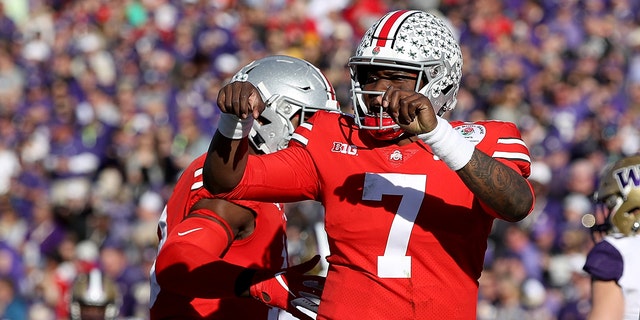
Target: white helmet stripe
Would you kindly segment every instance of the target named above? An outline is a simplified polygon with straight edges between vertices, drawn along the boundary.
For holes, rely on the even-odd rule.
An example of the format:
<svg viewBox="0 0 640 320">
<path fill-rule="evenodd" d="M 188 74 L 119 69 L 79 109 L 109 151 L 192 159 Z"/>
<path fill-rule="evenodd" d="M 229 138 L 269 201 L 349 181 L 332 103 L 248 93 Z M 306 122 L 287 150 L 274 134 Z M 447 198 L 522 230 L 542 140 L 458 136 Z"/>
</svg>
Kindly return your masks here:
<svg viewBox="0 0 640 320">
<path fill-rule="evenodd" d="M 272 94 L 268 89 L 266 85 L 262 81 L 258 83 L 256 87 L 261 93 L 264 97 L 262 97 L 266 100 L 265 103 L 271 98 Z"/>
<path fill-rule="evenodd" d="M 324 83 L 326 88 L 330 88 L 332 90 L 327 91 L 327 95 L 330 101 L 335 101 L 336 99 L 335 91 L 332 85 L 321 70 L 314 66 L 318 72 L 319 75 L 321 75 L 321 79 L 320 80 Z"/>
<path fill-rule="evenodd" d="M 387 43 L 387 40 L 392 40 L 396 38 L 395 36 L 403 22 L 411 15 L 420 11 L 412 10 L 400 10 L 391 13 L 382 18 L 382 21 L 378 25 L 374 33 L 373 38 L 377 39 L 375 45 L 380 47 L 393 46 L 393 41 Z"/>
</svg>

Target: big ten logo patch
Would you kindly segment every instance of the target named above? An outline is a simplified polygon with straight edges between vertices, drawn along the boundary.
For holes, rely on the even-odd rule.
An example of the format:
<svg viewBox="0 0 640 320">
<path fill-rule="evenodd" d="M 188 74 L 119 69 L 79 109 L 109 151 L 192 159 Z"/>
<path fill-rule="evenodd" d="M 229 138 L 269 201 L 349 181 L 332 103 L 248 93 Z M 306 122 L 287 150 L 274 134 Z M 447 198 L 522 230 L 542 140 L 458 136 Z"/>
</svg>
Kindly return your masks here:
<svg viewBox="0 0 640 320">
<path fill-rule="evenodd" d="M 345 154 L 350 155 L 357 155 L 357 148 L 355 145 L 351 145 L 339 142 L 334 142 L 331 151 L 333 152 Z"/>
</svg>

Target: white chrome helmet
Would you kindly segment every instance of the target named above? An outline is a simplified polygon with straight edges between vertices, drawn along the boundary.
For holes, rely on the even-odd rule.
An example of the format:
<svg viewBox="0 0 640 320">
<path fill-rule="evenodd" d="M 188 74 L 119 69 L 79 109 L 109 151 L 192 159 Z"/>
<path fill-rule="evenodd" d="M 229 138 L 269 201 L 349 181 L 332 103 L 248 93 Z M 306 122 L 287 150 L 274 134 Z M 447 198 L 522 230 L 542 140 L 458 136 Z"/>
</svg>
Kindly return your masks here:
<svg viewBox="0 0 640 320">
<path fill-rule="evenodd" d="M 358 47 L 354 56 L 350 58 L 349 62 L 352 84 L 352 96 L 356 121 L 361 128 L 377 130 L 400 128 L 390 118 L 383 122 L 382 111 L 377 116 L 367 108 L 362 98 L 362 94 L 383 94 L 383 92 L 363 91 L 360 77 L 366 76 L 366 72 L 360 70 L 369 67 L 381 67 L 395 69 L 403 69 L 418 73 L 415 91 L 423 94 L 428 97 L 436 113 L 440 115 L 447 111 L 454 109 L 457 102 L 456 98 L 462 75 L 462 68 L 463 62 L 461 49 L 455 37 L 444 21 L 432 14 L 417 10 L 399 10 L 388 13 L 379 20 L 367 31 Z M 376 117 L 375 125 L 371 126 L 369 121 L 365 124 L 364 117 Z M 424 79 L 425 85 L 420 87 Z"/>
<path fill-rule="evenodd" d="M 70 311 L 71 320 L 95 320 L 100 319 L 111 320 L 116 319 L 119 313 L 120 303 L 120 296 L 116 284 L 111 280 L 103 276 L 102 272 L 98 269 L 93 269 L 87 274 L 80 274 L 73 284 Z"/>
<path fill-rule="evenodd" d="M 595 224 L 597 217 L 591 217 L 587 218 L 592 222 L 585 225 L 591 227 L 593 231 L 609 233 L 617 233 L 626 236 L 637 234 L 640 230 L 640 155 L 623 158 L 605 168 L 601 176 L 597 191 L 594 195 L 594 200 L 600 207 L 597 212 L 604 212 L 604 218 L 600 220 L 601 224 Z"/>
<path fill-rule="evenodd" d="M 334 89 L 327 79 L 320 70 L 307 61 L 293 57 L 281 55 L 275 55 L 256 60 L 244 67 L 233 76 L 232 81 L 248 81 L 258 88 L 266 107 L 259 118 L 254 123 L 249 138 L 253 146 L 265 153 L 270 153 L 286 147 L 295 128 L 291 121 L 296 114 L 300 113 L 300 124 L 318 110 L 339 110 Z"/>
</svg>

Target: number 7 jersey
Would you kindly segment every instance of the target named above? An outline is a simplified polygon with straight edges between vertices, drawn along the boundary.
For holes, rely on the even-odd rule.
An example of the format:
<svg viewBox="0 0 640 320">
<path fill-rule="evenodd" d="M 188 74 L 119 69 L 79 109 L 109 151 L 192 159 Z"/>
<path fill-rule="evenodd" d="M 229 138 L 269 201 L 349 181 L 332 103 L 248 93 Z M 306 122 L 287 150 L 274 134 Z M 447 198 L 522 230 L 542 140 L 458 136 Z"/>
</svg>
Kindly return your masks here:
<svg viewBox="0 0 640 320">
<path fill-rule="evenodd" d="M 317 112 L 310 120 L 297 128 L 289 148 L 266 156 L 250 157 L 245 175 L 239 186 L 228 196 L 287 202 L 308 199 L 320 200 L 325 207 L 325 223 L 331 254 L 327 259 L 330 264 L 325 287 L 318 313 L 318 319 L 476 319 L 478 279 L 482 270 L 487 239 L 496 214 L 477 199 L 456 174 L 434 155 L 425 143 L 418 141 L 403 146 L 383 145 L 355 126 L 351 116 L 328 112 Z M 529 174 L 530 160 L 528 150 L 513 123 L 495 121 L 469 123 L 452 122 L 453 127 L 476 144 L 477 148 L 525 176 Z"/>
</svg>

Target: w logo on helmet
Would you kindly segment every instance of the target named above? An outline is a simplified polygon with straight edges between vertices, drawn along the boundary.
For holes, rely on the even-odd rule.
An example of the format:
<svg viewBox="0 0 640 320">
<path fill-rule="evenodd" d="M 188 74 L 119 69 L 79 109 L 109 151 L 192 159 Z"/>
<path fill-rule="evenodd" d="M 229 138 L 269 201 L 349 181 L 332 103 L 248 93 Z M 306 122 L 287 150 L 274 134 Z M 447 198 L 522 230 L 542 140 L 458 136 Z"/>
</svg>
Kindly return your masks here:
<svg viewBox="0 0 640 320">
<path fill-rule="evenodd" d="M 640 187 L 640 164 L 636 165 L 622 168 L 613 173 L 621 190 L 624 190 L 628 188 L 636 187 Z"/>
</svg>

